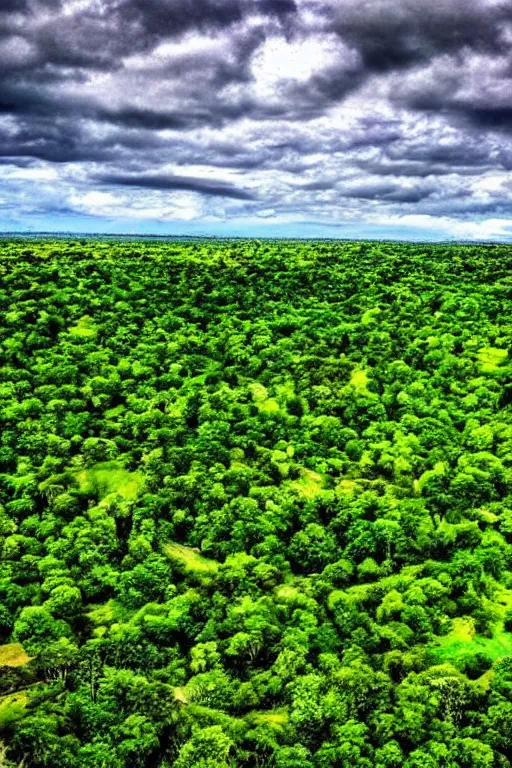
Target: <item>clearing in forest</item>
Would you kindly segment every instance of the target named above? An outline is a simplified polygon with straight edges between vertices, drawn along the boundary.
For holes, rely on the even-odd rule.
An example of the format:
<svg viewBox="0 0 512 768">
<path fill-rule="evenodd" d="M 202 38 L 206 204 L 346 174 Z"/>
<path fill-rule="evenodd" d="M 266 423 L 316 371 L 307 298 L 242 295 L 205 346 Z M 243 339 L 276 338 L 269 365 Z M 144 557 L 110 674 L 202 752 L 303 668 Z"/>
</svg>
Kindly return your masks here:
<svg viewBox="0 0 512 768">
<path fill-rule="evenodd" d="M 33 657 L 28 656 L 20 643 L 10 643 L 0 646 L 0 667 L 4 666 L 11 667 L 19 667 L 23 666 L 30 661 Z"/>
<path fill-rule="evenodd" d="M 367 387 L 369 379 L 367 374 L 364 370 L 360 369 L 356 369 L 351 373 L 350 384 L 357 391 L 361 393 L 365 393 L 367 391 Z"/>
<path fill-rule="evenodd" d="M 176 562 L 183 566 L 186 571 L 204 574 L 211 574 L 216 573 L 219 567 L 219 563 L 214 560 L 206 558 L 199 553 L 196 549 L 172 542 L 164 546 L 164 553 Z"/>
<path fill-rule="evenodd" d="M 312 499 L 323 491 L 323 478 L 321 474 L 308 469 L 303 468 L 301 470 L 299 479 L 291 483 L 292 487 L 296 489 L 305 499 Z"/>
<path fill-rule="evenodd" d="M 512 633 L 505 630 L 504 622 L 506 610 L 512 606 L 512 590 L 499 586 L 497 597 L 493 603 L 493 607 L 500 617 L 494 626 L 491 638 L 476 634 L 474 622 L 471 617 L 458 617 L 453 620 L 452 629 L 448 634 L 438 639 L 434 654 L 440 662 L 464 662 L 477 654 L 484 654 L 492 663 L 504 657 L 512 655 Z M 481 679 L 483 683 L 489 679 L 493 672 L 488 671 Z"/>
<path fill-rule="evenodd" d="M 93 320 L 90 316 L 84 315 L 76 324 L 68 329 L 70 334 L 75 337 L 83 339 L 90 339 L 96 336 L 97 330 Z"/>
<path fill-rule="evenodd" d="M 108 494 L 116 493 L 120 495 L 125 501 L 133 501 L 142 487 L 144 482 L 144 477 L 142 473 L 138 472 L 130 472 L 116 462 L 107 462 L 99 463 L 78 473 L 77 478 L 82 489 L 84 490 L 98 493 L 100 499 L 105 498 Z"/>
<path fill-rule="evenodd" d="M 506 349 L 503 349 L 491 347 L 483 347 L 478 352 L 478 358 L 480 370 L 484 373 L 491 373 L 498 369 L 501 364 L 506 360 L 508 353 Z"/>
<path fill-rule="evenodd" d="M 28 694 L 22 691 L 2 696 L 0 698 L 0 728 L 7 726 L 23 716 L 28 700 Z"/>
</svg>

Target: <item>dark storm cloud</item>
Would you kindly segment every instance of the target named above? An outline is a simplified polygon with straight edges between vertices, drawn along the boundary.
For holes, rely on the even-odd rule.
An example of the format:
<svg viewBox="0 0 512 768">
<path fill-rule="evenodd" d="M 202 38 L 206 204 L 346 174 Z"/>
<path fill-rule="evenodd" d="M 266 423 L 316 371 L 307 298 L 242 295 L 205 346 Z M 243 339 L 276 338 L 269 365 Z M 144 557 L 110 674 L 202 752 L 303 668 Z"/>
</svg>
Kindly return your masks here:
<svg viewBox="0 0 512 768">
<path fill-rule="evenodd" d="M 369 160 L 356 160 L 358 167 L 372 174 L 383 176 L 394 176 L 424 178 L 430 176 L 441 176 L 451 174 L 456 174 L 461 176 L 473 174 L 484 167 L 490 168 L 494 165 L 490 162 L 487 166 L 471 165 L 462 165 L 464 166 L 414 161 L 408 162 L 391 162 L 381 158 Z"/>
<path fill-rule="evenodd" d="M 327 180 L 318 180 L 301 185 L 302 190 L 315 191 L 324 191 L 333 189 L 334 185 L 334 182 Z"/>
<path fill-rule="evenodd" d="M 434 185 L 422 184 L 418 184 L 410 186 L 402 185 L 397 182 L 379 181 L 367 181 L 349 185 L 346 188 L 340 187 L 340 191 L 343 197 L 371 200 L 378 200 L 402 203 L 416 203 L 430 196 L 435 190 Z"/>
<path fill-rule="evenodd" d="M 16 12 L 22 12 L 26 11 L 28 5 L 27 0 L 3 0 L 2 5 L 0 9 L 0 18 L 4 14 Z"/>
<path fill-rule="evenodd" d="M 176 111 L 165 111 L 136 107 L 122 107 L 116 110 L 112 109 L 97 109 L 96 116 L 98 120 L 110 122 L 128 129 L 141 129 L 158 131 L 167 129 L 176 130 L 191 128 L 195 126 L 212 123 L 214 119 L 208 112 L 199 110 L 195 113 Z"/>
<path fill-rule="evenodd" d="M 351 133 L 351 147 L 361 147 L 370 146 L 375 147 L 390 146 L 403 136 L 399 121 L 395 120 L 390 121 L 380 120 L 365 117 L 359 121 L 358 128 Z"/>
<path fill-rule="evenodd" d="M 429 144 L 417 142 L 413 143 L 401 142 L 389 147 L 386 153 L 390 160 L 399 160 L 404 159 L 426 163 L 429 165 L 442 164 L 449 166 L 460 166 L 469 165 L 473 167 L 486 164 L 490 160 L 488 147 L 483 143 L 477 143 L 466 138 L 465 143 L 458 143 L 442 144 L 435 135 L 431 135 Z M 462 135 L 458 138 L 462 141 Z"/>
<path fill-rule="evenodd" d="M 203 199 L 207 216 L 226 216 L 226 210 L 252 211 L 266 219 L 273 211 L 306 219 L 337 217 L 341 207 L 363 217 L 373 210 L 464 218 L 508 215 L 512 191 L 499 181 L 512 165 L 512 0 L 80 0 L 2 0 L 0 7 L 0 162 L 3 168 L 63 167 L 69 174 L 69 199 L 95 200 L 86 195 L 117 186 L 142 206 L 145 189 L 157 193 L 194 191 Z M 73 204 L 52 199 L 46 209 L 56 216 L 73 209 Z M 228 171 L 247 170 L 248 186 L 226 181 Z M 475 182 L 488 177 L 487 186 Z"/>
<path fill-rule="evenodd" d="M 92 3 L 82 11 L 59 17 L 57 23 L 51 19 L 31 27 L 31 36 L 39 47 L 42 61 L 60 66 L 82 66 L 93 69 L 112 69 L 120 65 L 120 57 L 135 53 L 149 52 L 160 42 L 171 39 L 179 39 L 188 32 L 193 31 L 212 35 L 239 25 L 253 12 L 259 12 L 267 18 L 279 20 L 295 12 L 295 4 L 286 0 L 269 0 L 260 3 L 249 0 L 119 0 L 107 3 Z M 28 19 L 37 18 L 37 8 L 42 3 L 38 0 L 32 3 Z"/>
<path fill-rule="evenodd" d="M 338 0 L 329 10 L 333 27 L 340 36 L 361 51 L 364 61 L 369 68 L 379 71 L 410 66 L 443 53 L 455 53 L 466 48 L 492 53 L 507 50 L 507 43 L 502 34 L 506 23 L 512 21 L 512 9 L 509 2 L 491 3 L 485 0 L 389 0 Z"/>
<path fill-rule="evenodd" d="M 226 27 L 242 20 L 243 16 L 243 4 L 238 0 L 127 0 L 119 5 L 126 20 L 136 20 L 147 33 L 160 37 L 168 35 L 177 35 L 192 27 L 200 30 L 204 28 L 211 29 Z"/>
<path fill-rule="evenodd" d="M 288 14 L 296 13 L 297 9 L 297 3 L 293 0 L 262 0 L 260 7 L 263 12 L 273 14 L 277 16 L 285 16 Z"/>
<path fill-rule="evenodd" d="M 106 174 L 98 177 L 98 181 L 104 184 L 172 191 L 173 190 L 182 190 L 191 191 L 210 196 L 225 197 L 242 200 L 252 200 L 256 197 L 247 190 L 238 188 L 231 184 L 224 182 L 217 182 L 209 179 L 167 175 L 163 176 L 156 175 L 148 176 L 134 176 L 119 174 Z"/>
<path fill-rule="evenodd" d="M 500 131 L 504 130 L 512 132 L 512 104 L 509 106 L 489 106 L 469 105 L 459 105 L 458 110 L 463 112 L 469 119 L 476 123 L 478 127 L 484 129 L 488 128 Z M 511 89 L 512 87 L 512 78 L 511 80 Z"/>
</svg>

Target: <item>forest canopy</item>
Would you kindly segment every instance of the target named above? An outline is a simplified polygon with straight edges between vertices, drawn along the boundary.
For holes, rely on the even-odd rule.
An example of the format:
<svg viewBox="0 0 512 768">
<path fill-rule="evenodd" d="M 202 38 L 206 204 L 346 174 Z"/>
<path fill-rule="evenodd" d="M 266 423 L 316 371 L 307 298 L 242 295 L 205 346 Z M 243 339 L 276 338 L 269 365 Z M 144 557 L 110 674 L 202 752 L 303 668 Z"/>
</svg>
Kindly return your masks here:
<svg viewBox="0 0 512 768">
<path fill-rule="evenodd" d="M 107 242 L 99 240 L 4 240 L 0 242 L 0 757 L 3 766 L 78 768 L 500 768 L 512 765 L 512 251 L 510 246 L 242 240 Z"/>
</svg>

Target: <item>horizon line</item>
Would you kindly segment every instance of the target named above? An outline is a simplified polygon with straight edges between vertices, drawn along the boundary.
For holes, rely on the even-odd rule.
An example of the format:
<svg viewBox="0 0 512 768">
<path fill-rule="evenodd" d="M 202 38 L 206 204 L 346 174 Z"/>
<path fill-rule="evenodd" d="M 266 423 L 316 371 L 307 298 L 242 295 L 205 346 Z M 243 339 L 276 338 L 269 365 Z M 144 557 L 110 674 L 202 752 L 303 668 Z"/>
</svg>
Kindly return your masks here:
<svg viewBox="0 0 512 768">
<path fill-rule="evenodd" d="M 11 237 L 39 237 L 43 238 L 60 237 L 65 237 L 69 239 L 115 238 L 130 238 L 134 240 L 146 240 L 150 239 L 163 240 L 169 239 L 212 240 L 262 240 L 271 241 L 275 240 L 290 241 L 326 241 L 349 242 L 378 242 L 401 243 L 467 245 L 512 245 L 511 240 L 482 240 L 447 238 L 433 238 L 425 239 L 421 238 L 363 237 L 347 237 L 337 236 L 323 237 L 319 236 L 313 237 L 290 236 L 276 235 L 272 236 L 238 235 L 193 234 L 122 233 L 92 232 L 75 232 L 63 230 L 43 230 L 39 231 L 27 230 L 2 230 L 0 234 L 0 239 L 7 239 Z"/>
</svg>

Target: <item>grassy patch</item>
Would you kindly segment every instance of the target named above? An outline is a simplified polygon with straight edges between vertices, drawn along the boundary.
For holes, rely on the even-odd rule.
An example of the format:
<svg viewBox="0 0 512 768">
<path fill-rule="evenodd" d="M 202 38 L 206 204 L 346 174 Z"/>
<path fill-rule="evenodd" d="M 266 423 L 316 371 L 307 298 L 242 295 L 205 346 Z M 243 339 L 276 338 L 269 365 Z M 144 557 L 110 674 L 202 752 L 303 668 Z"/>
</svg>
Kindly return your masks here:
<svg viewBox="0 0 512 768">
<path fill-rule="evenodd" d="M 323 491 L 323 479 L 320 474 L 308 469 L 302 469 L 300 478 L 297 480 L 292 482 L 291 484 L 304 498 L 311 499 Z"/>
<path fill-rule="evenodd" d="M 115 462 L 104 462 L 87 469 L 83 470 L 77 474 L 77 478 L 82 489 L 91 492 L 97 492 L 101 500 L 111 493 L 118 493 L 124 500 L 129 501 L 134 500 L 142 487 L 144 482 L 144 477 L 142 473 L 138 472 L 130 472 Z"/>
<path fill-rule="evenodd" d="M 504 587 L 500 584 L 496 584 L 496 594 L 495 605 L 501 612 L 501 618 L 504 619 L 505 611 L 512 609 L 512 589 L 508 589 Z"/>
<path fill-rule="evenodd" d="M 358 392 L 366 392 L 369 379 L 367 374 L 364 370 L 360 369 L 355 369 L 351 375 L 350 381 L 350 385 L 354 387 Z"/>
<path fill-rule="evenodd" d="M 493 675 L 493 669 L 491 668 L 474 681 L 482 690 L 487 691 L 490 685 Z"/>
<path fill-rule="evenodd" d="M 494 626 L 493 634 L 490 638 L 477 635 L 472 618 L 454 618 L 451 632 L 444 637 L 438 638 L 437 647 L 433 649 L 434 658 L 440 661 L 450 661 L 455 664 L 462 665 L 477 653 L 484 653 L 492 663 L 505 657 L 512 655 L 512 633 L 505 631 L 504 626 L 505 613 L 512 607 L 512 590 L 496 584 L 495 600 L 489 602 L 499 619 Z M 475 680 L 480 687 L 487 691 L 493 675 L 492 667 Z"/>
<path fill-rule="evenodd" d="M 0 697 L 0 728 L 5 727 L 9 725 L 23 716 L 28 700 L 28 694 L 22 691 L 7 695 L 7 696 Z"/>
<path fill-rule="evenodd" d="M 479 369 L 485 373 L 491 373 L 497 369 L 504 362 L 508 355 L 508 350 L 490 347 L 483 347 L 478 352 Z"/>
<path fill-rule="evenodd" d="M 274 398 L 269 398 L 258 406 L 261 413 L 262 412 L 277 412 L 281 409 L 278 403 Z"/>
<path fill-rule="evenodd" d="M 128 611 L 124 608 L 115 600 L 112 599 L 101 605 L 91 607 L 87 614 L 89 619 L 96 627 L 101 626 L 106 626 L 121 621 L 126 618 Z"/>
<path fill-rule="evenodd" d="M 369 309 L 364 312 L 361 318 L 361 325 L 369 325 L 377 323 L 378 316 L 381 312 L 381 309 L 378 307 Z"/>
<path fill-rule="evenodd" d="M 174 401 L 167 406 L 166 411 L 171 417 L 176 418 L 181 418 L 185 412 L 186 406 L 187 406 L 188 398 L 184 395 L 180 396 L 177 396 Z"/>
<path fill-rule="evenodd" d="M 84 315 L 74 326 L 69 327 L 69 333 L 74 337 L 86 339 L 95 337 L 97 333 L 97 330 L 93 320 L 89 315 Z"/>
<path fill-rule="evenodd" d="M 474 511 L 474 516 L 484 522 L 492 525 L 499 521 L 499 516 L 485 508 L 481 508 Z"/>
<path fill-rule="evenodd" d="M 256 382 L 252 382 L 254 383 L 249 384 L 248 388 L 251 393 L 253 401 L 258 405 L 265 402 L 268 397 L 268 392 L 265 386 Z"/>
<path fill-rule="evenodd" d="M 281 584 L 275 590 L 276 600 L 282 603 L 303 604 L 307 601 L 307 597 L 299 588 L 289 584 Z"/>
<path fill-rule="evenodd" d="M 276 399 L 268 398 L 268 392 L 265 386 L 253 381 L 248 387 L 251 393 L 254 404 L 256 405 L 260 412 L 277 412 L 281 409 Z"/>
<path fill-rule="evenodd" d="M 450 633 L 445 636 L 438 638 L 438 645 L 433 652 L 435 657 L 441 662 L 463 662 L 478 653 L 483 653 L 493 661 L 512 654 L 512 633 L 504 631 L 502 622 L 497 624 L 492 637 L 484 637 L 476 634 L 473 621 L 469 618 L 456 618 L 453 622 L 453 627 Z"/>
<path fill-rule="evenodd" d="M 288 721 L 288 713 L 284 710 L 272 710 L 270 711 L 255 711 L 251 712 L 247 715 L 247 719 L 256 725 L 266 725 L 277 730 L 281 730 L 285 726 Z"/>
<path fill-rule="evenodd" d="M 173 691 L 175 700 L 180 704 L 186 705 L 190 702 L 188 698 L 184 687 L 175 687 Z"/>
<path fill-rule="evenodd" d="M 337 484 L 336 488 L 339 492 L 343 494 L 350 495 L 354 492 L 357 487 L 357 482 L 353 480 L 343 479 Z"/>
<path fill-rule="evenodd" d="M 0 667 L 4 666 L 13 667 L 19 667 L 24 665 L 30 661 L 33 657 L 28 656 L 20 643 L 12 643 L 0 646 Z"/>
<path fill-rule="evenodd" d="M 126 409 L 124 405 L 119 405 L 106 411 L 105 412 L 105 419 L 115 421 L 121 417 L 124 413 Z"/>
<path fill-rule="evenodd" d="M 176 562 L 184 567 L 185 571 L 203 574 L 213 574 L 217 572 L 219 565 L 217 561 L 206 558 L 199 553 L 196 549 L 172 542 L 165 545 L 163 549 L 166 555 Z"/>
</svg>

